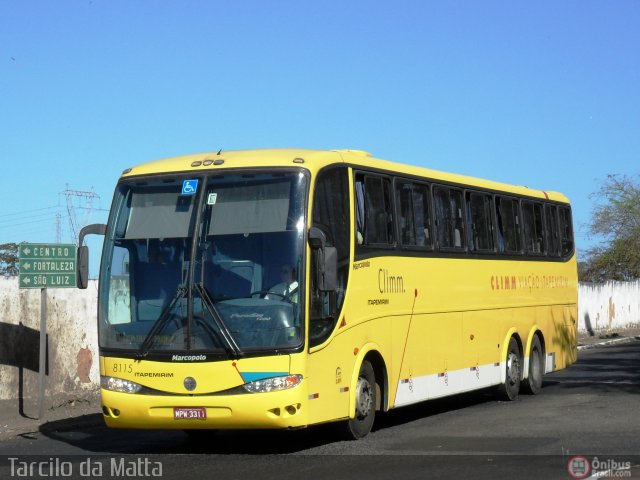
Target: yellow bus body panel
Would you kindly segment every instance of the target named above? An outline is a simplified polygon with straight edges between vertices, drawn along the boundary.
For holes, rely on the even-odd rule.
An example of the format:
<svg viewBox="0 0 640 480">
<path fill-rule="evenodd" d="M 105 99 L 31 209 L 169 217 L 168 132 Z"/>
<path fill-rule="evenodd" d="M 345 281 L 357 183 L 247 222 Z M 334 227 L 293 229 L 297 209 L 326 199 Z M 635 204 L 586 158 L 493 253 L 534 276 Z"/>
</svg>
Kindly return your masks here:
<svg viewBox="0 0 640 480">
<path fill-rule="evenodd" d="M 358 353 L 374 343 L 384 361 L 388 380 L 387 408 L 415 402 L 487 387 L 504 382 L 504 361 L 509 340 L 513 334 L 519 341 L 524 359 L 524 378 L 527 376 L 528 357 L 534 334 L 542 339 L 547 372 L 563 368 L 576 361 L 577 287 L 575 259 L 565 262 L 547 262 L 388 257 L 372 258 L 354 263 L 350 272 L 349 287 L 343 310 L 334 335 L 322 345 L 313 349 L 309 359 L 310 387 L 320 394 L 315 408 L 310 410 L 310 421 L 317 422 L 349 417 L 354 401 L 348 402 L 339 388 L 345 383 L 353 390 L 363 356 Z M 398 389 L 407 390 L 398 396 Z"/>
</svg>

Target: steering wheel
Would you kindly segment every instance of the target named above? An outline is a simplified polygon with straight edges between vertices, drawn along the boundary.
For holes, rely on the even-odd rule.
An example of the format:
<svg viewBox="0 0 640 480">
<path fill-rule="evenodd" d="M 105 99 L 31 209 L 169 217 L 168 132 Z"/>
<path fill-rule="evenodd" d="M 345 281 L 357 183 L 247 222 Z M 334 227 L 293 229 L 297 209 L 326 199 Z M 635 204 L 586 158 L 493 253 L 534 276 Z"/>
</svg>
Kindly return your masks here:
<svg viewBox="0 0 640 480">
<path fill-rule="evenodd" d="M 251 292 L 248 296 L 248 298 L 252 298 L 255 295 L 260 295 L 260 298 L 264 298 L 264 296 L 269 295 L 276 295 L 284 300 L 288 297 L 286 295 L 277 293 L 278 292 L 274 292 L 267 290 L 259 290 L 261 291 L 257 291 Z"/>
</svg>

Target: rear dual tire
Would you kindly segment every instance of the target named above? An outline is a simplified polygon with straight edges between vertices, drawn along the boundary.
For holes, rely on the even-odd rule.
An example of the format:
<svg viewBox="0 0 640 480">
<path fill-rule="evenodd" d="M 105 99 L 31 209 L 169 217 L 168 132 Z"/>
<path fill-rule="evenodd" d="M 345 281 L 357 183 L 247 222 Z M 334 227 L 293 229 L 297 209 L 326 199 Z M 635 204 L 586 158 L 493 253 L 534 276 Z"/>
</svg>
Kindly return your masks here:
<svg viewBox="0 0 640 480">
<path fill-rule="evenodd" d="M 524 389 L 529 393 L 535 395 L 540 393 L 542 389 L 542 381 L 544 373 L 544 357 L 542 347 L 538 336 L 534 336 L 531 346 L 529 358 L 528 377 L 524 380 L 523 385 Z"/>
<path fill-rule="evenodd" d="M 504 383 L 500 385 L 499 390 L 500 396 L 505 400 L 515 400 L 519 393 L 521 386 L 528 393 L 536 395 L 540 393 L 542 389 L 542 380 L 544 373 L 544 358 L 543 351 L 539 337 L 535 336 L 532 341 L 529 357 L 528 366 L 527 378 L 522 381 L 522 358 L 519 344 L 514 337 L 510 339 L 506 357 L 505 375 L 505 379 Z"/>
</svg>

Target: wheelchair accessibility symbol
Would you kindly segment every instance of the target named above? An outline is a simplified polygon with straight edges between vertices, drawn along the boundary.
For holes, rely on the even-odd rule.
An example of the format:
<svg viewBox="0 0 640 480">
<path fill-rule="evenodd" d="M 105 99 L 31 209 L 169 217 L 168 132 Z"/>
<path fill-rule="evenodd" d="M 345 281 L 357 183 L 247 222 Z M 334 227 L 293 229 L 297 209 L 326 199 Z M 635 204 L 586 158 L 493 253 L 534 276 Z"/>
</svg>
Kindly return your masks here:
<svg viewBox="0 0 640 480">
<path fill-rule="evenodd" d="M 182 195 L 192 195 L 196 193 L 198 183 L 198 179 L 191 179 L 189 180 L 185 180 L 183 181 L 182 190 Z"/>
</svg>

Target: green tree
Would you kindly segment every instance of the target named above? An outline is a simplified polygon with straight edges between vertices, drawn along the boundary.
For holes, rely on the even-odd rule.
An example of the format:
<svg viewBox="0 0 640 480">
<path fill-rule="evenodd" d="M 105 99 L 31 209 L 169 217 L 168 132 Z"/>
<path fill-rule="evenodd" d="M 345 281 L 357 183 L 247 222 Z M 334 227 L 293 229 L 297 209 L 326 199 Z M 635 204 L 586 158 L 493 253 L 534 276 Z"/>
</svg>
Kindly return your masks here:
<svg viewBox="0 0 640 480">
<path fill-rule="evenodd" d="M 585 281 L 628 280 L 640 278 L 640 176 L 634 177 L 622 175 L 608 175 L 599 190 L 590 196 L 596 200 L 589 228 L 590 234 L 603 239 L 602 243 L 588 251 L 586 261 L 580 264 L 580 280 Z"/>
<path fill-rule="evenodd" d="M 19 266 L 18 245 L 15 243 L 4 243 L 0 245 L 0 275 L 7 276 L 17 276 L 19 271 Z"/>
</svg>

